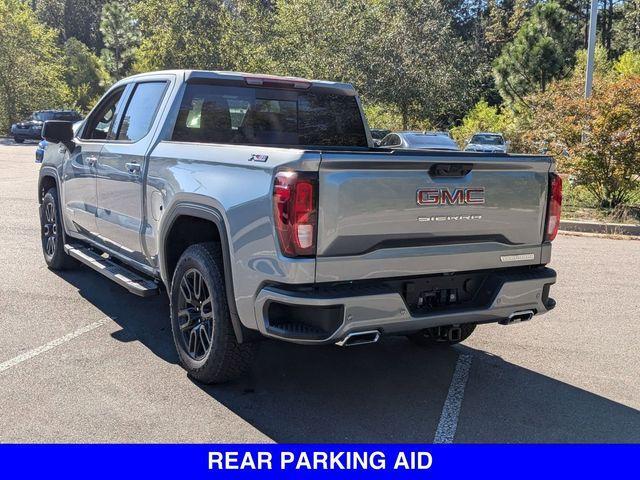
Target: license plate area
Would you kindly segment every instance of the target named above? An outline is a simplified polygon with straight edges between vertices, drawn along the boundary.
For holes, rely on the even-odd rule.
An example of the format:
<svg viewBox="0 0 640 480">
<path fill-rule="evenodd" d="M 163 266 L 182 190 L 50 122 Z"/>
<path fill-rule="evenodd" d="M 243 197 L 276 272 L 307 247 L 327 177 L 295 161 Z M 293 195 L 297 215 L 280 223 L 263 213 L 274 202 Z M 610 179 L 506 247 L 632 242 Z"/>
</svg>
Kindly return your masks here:
<svg viewBox="0 0 640 480">
<path fill-rule="evenodd" d="M 484 273 L 476 274 L 458 274 L 419 278 L 408 280 L 403 283 L 401 292 L 409 310 L 414 315 L 422 315 L 443 310 L 482 307 L 488 305 L 494 297 L 498 284 L 490 274 Z"/>
</svg>

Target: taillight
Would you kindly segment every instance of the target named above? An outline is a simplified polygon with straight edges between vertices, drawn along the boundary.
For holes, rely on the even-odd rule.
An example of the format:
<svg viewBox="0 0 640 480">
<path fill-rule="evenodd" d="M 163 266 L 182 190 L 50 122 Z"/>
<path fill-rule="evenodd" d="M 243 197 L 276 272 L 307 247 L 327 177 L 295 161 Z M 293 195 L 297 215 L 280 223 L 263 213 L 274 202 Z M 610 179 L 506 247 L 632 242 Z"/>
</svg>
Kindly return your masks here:
<svg viewBox="0 0 640 480">
<path fill-rule="evenodd" d="M 546 223 L 545 236 L 545 241 L 553 241 L 557 234 L 559 228 L 560 222 L 562 198 L 562 180 L 560 176 L 552 172 L 549 176 L 549 184 L 548 207 Z"/>
<path fill-rule="evenodd" d="M 313 256 L 316 252 L 317 218 L 317 175 L 310 173 L 304 172 L 278 172 L 275 177 L 273 197 L 275 226 L 281 250 L 284 255 L 289 257 L 306 256 Z"/>
</svg>

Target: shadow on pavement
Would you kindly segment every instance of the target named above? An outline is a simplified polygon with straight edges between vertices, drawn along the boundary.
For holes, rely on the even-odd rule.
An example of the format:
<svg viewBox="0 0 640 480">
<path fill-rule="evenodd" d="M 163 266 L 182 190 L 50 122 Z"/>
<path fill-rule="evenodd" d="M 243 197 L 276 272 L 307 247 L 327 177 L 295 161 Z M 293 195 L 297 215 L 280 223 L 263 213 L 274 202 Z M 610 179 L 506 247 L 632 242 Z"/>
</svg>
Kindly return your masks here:
<svg viewBox="0 0 640 480">
<path fill-rule="evenodd" d="M 389 337 L 374 345 L 346 348 L 332 347 L 306 347 L 272 341 L 260 342 L 254 369 L 248 377 L 234 384 L 215 386 L 194 384 L 261 432 L 277 442 L 432 442 L 458 356 L 462 352 L 473 355 L 473 359 L 455 442 L 640 442 L 640 411 L 508 362 L 487 352 L 467 347 L 422 349 L 399 337 Z M 165 294 L 145 299 L 136 297 L 85 267 L 75 271 L 61 273 L 61 277 L 78 288 L 80 294 L 123 328 L 112 336 L 123 342 L 138 341 L 163 360 L 175 364 L 177 360 L 168 320 L 168 302 Z"/>
<path fill-rule="evenodd" d="M 78 289 L 79 294 L 120 325 L 122 329 L 112 334 L 113 338 L 122 342 L 139 341 L 158 357 L 170 363 L 177 363 L 177 356 L 171 333 L 168 298 L 164 293 L 158 296 L 143 298 L 131 294 L 121 287 L 85 266 L 81 266 L 77 269 L 55 273 Z"/>
</svg>

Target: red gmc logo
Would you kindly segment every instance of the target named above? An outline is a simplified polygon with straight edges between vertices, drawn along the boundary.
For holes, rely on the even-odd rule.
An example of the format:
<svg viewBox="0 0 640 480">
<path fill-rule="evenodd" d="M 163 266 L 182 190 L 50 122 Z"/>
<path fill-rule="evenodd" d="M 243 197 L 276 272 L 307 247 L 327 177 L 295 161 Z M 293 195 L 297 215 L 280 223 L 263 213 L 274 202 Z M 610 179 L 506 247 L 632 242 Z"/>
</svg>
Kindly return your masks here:
<svg viewBox="0 0 640 480">
<path fill-rule="evenodd" d="M 451 190 L 446 188 L 420 189 L 417 192 L 417 204 L 427 206 L 450 205 L 482 205 L 485 203 L 484 188 L 480 187 L 476 188 L 456 188 Z"/>
</svg>

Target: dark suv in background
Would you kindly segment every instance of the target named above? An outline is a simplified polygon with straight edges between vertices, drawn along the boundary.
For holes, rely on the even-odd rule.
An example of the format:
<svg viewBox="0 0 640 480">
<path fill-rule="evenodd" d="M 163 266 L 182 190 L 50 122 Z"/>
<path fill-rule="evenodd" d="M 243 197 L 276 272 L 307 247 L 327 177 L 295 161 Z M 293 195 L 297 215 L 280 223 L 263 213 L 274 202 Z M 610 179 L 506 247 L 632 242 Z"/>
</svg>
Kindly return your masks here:
<svg viewBox="0 0 640 480">
<path fill-rule="evenodd" d="M 83 118 L 78 112 L 71 110 L 44 110 L 34 112 L 29 119 L 12 125 L 11 128 L 11 133 L 16 143 L 22 143 L 27 139 L 40 140 L 43 122 L 49 120 L 62 120 L 75 122 Z"/>
</svg>

